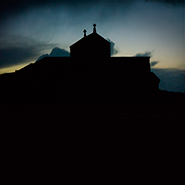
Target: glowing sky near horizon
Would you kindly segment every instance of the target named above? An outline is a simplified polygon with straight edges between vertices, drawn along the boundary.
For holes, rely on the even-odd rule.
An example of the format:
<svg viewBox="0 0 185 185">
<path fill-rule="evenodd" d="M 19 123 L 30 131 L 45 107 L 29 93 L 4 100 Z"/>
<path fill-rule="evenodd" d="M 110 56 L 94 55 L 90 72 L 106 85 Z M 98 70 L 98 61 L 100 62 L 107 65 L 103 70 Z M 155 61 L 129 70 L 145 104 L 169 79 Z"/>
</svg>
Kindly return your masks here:
<svg viewBox="0 0 185 185">
<path fill-rule="evenodd" d="M 19 8 L 9 12 L 4 10 L 1 17 L 0 41 L 0 74 L 2 73 L 14 71 L 31 62 L 34 62 L 39 56 L 50 52 L 55 46 L 69 51 L 69 46 L 78 40 L 83 37 L 83 29 L 86 29 L 88 34 L 92 33 L 93 23 L 97 23 L 97 32 L 105 38 L 108 38 L 115 43 L 115 47 L 119 52 L 114 56 L 133 56 L 139 53 L 151 52 L 151 62 L 154 61 L 158 63 L 153 67 L 160 68 L 170 68 L 185 69 L 185 56 L 184 52 L 185 38 L 185 7 L 181 4 L 175 4 L 154 2 L 134 1 L 119 1 L 92 1 L 89 3 L 86 1 L 78 2 L 72 1 L 68 3 L 65 1 L 53 1 L 50 3 L 44 1 L 23 6 L 22 4 L 18 4 Z M 19 55 L 13 51 L 20 51 Z"/>
</svg>

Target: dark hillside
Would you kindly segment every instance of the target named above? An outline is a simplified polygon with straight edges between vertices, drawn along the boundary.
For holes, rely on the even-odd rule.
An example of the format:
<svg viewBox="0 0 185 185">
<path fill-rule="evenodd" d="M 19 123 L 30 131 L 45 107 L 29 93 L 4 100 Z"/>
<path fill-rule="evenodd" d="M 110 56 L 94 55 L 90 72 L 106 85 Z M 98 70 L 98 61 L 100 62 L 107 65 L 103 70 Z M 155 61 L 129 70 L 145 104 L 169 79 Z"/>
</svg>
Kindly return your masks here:
<svg viewBox="0 0 185 185">
<path fill-rule="evenodd" d="M 106 70 L 102 72 L 104 66 L 98 63 L 98 68 L 83 62 L 81 63 L 70 62 L 69 57 L 62 59 L 66 62 L 61 62 L 61 58 L 57 58 L 53 61 L 52 56 L 46 60 L 43 59 L 33 64 L 31 64 L 14 73 L 0 75 L 0 87 L 1 85 L 0 100 L 1 103 L 0 108 L 3 116 L 8 117 L 8 114 L 14 115 L 14 118 L 21 113 L 22 117 L 29 116 L 31 111 L 33 118 L 40 117 L 43 119 L 53 118 L 68 119 L 104 118 L 113 119 L 147 119 L 167 120 L 176 119 L 180 121 L 185 118 L 184 112 L 185 98 L 185 94 L 156 90 L 137 89 L 139 81 L 137 81 L 137 86 L 128 89 L 129 79 L 133 84 L 134 78 L 128 79 L 125 75 L 126 81 L 119 81 L 116 72 L 111 76 L 111 72 L 106 73 Z"/>
</svg>

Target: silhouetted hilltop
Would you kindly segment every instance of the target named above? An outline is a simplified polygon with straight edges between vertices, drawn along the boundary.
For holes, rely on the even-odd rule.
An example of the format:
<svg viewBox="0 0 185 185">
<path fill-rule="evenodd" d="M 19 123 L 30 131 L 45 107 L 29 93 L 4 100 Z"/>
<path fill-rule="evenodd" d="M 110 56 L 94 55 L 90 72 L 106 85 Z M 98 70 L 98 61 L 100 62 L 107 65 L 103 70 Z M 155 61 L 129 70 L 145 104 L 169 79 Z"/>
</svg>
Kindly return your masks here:
<svg viewBox="0 0 185 185">
<path fill-rule="evenodd" d="M 91 88 L 92 90 L 109 89 L 119 89 L 125 92 L 134 91 L 136 92 L 145 91 L 157 90 L 159 81 L 155 75 L 150 71 L 149 58 L 147 57 L 127 57 L 103 58 L 91 60 L 91 58 L 85 58 L 77 60 L 69 57 L 46 57 L 15 72 L 15 74 L 17 87 L 20 82 L 25 81 L 25 85 L 28 86 L 32 83 L 32 86 L 40 86 L 58 84 L 60 87 L 60 89 L 65 88 L 70 88 L 87 89 Z"/>
<path fill-rule="evenodd" d="M 185 94 L 160 91 L 159 88 L 160 79 L 150 70 L 150 57 L 110 57 L 110 42 L 101 37 L 96 31 L 96 26 L 94 23 L 93 34 L 87 35 L 84 29 L 84 37 L 71 46 L 71 57 L 52 57 L 66 52 L 55 47 L 50 54 L 23 68 L 13 73 L 0 75 L 0 87 L 1 85 L 0 97 L 1 107 L 21 108 L 22 109 L 26 108 L 57 107 L 63 108 L 82 107 L 87 106 L 90 112 L 85 112 L 92 117 L 93 107 L 101 107 L 101 114 L 105 116 L 107 110 L 111 116 L 111 111 L 114 112 L 113 116 L 116 116 L 118 111 L 124 117 L 137 117 L 140 115 L 153 117 L 157 111 L 158 119 L 161 112 L 168 111 L 173 115 L 181 115 L 182 107 L 185 102 Z M 65 114 L 69 116 L 76 112 L 69 112 Z M 83 55 L 85 49 L 87 55 Z M 108 111 L 106 107 L 112 107 Z M 100 47 L 95 46 L 95 43 L 100 46 Z M 80 114 L 79 110 L 75 111 Z"/>
<path fill-rule="evenodd" d="M 147 118 L 154 119 L 171 119 L 173 118 L 184 119 L 185 94 L 156 90 L 150 90 L 142 91 L 138 89 L 136 90 L 137 85 L 132 89 L 128 90 L 128 83 L 127 86 L 123 83 L 133 82 L 134 78 L 129 81 L 128 78 L 124 81 L 115 81 L 119 77 L 120 73 L 116 74 L 113 69 L 111 74 L 107 67 L 105 69 L 104 66 L 105 62 L 98 61 L 96 66 L 94 62 L 71 62 L 70 57 L 59 58 L 46 57 L 13 73 L 0 75 L 0 84 L 1 88 L 0 95 L 0 108 L 5 115 L 7 114 L 9 109 L 15 113 L 19 110 L 23 111 L 27 115 L 30 110 L 39 110 L 40 114 L 34 114 L 37 116 L 48 116 L 44 114 L 45 108 L 50 107 L 47 111 L 51 110 L 55 116 L 53 108 L 57 107 L 55 111 L 59 114 L 60 112 L 61 119 L 66 117 L 71 118 L 96 117 L 110 117 L 117 117 L 123 119 L 143 119 Z M 104 69 L 109 72 L 106 73 L 101 71 Z M 120 86 L 121 82 L 125 85 Z M 110 78 L 105 77 L 110 76 Z M 138 83 L 138 78 L 136 82 Z"/>
</svg>

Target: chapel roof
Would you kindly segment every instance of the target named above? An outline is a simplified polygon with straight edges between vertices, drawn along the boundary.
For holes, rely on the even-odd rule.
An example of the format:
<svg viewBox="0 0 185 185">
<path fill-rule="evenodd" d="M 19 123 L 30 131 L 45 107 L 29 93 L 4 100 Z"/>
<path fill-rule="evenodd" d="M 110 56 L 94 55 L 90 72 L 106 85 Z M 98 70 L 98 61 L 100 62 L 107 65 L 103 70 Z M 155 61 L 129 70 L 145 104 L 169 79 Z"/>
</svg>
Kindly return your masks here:
<svg viewBox="0 0 185 185">
<path fill-rule="evenodd" d="M 79 40 L 70 46 L 71 47 L 72 47 L 79 44 L 87 43 L 91 43 L 93 41 L 99 42 L 98 41 L 104 42 L 110 44 L 110 42 L 98 34 L 96 30 L 96 24 L 93 24 L 94 28 L 93 29 L 93 33 L 92 33 L 88 35 L 86 35 L 87 30 L 86 32 L 85 28 L 83 31 L 84 33 L 84 37 Z"/>
</svg>

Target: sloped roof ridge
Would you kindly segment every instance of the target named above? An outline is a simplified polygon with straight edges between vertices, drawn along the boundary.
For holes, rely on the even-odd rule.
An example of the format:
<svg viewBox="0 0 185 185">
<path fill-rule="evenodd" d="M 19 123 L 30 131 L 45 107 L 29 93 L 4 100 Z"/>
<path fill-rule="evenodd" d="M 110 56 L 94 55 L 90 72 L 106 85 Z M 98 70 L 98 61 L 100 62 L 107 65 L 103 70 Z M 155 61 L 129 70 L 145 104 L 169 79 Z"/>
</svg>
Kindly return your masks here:
<svg viewBox="0 0 185 185">
<path fill-rule="evenodd" d="M 110 42 L 103 37 L 97 33 L 94 33 L 94 32 L 82 38 L 70 46 L 70 47 L 77 44 L 78 43 L 84 40 L 85 39 L 89 39 L 87 38 L 95 35 L 96 35 L 101 38 L 110 43 Z"/>
</svg>

